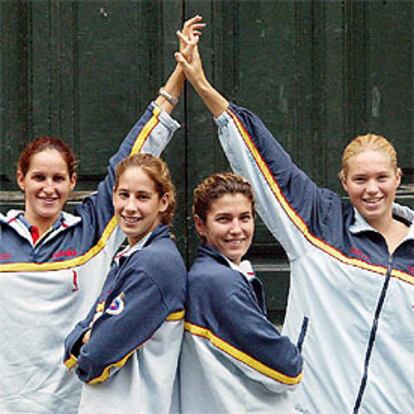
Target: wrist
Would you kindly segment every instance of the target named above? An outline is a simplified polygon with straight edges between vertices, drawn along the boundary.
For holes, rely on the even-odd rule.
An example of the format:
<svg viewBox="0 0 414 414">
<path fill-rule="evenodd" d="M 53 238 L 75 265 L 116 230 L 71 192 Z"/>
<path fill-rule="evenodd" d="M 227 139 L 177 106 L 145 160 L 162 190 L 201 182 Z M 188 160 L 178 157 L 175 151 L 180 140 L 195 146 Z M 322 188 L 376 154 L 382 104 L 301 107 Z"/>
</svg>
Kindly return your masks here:
<svg viewBox="0 0 414 414">
<path fill-rule="evenodd" d="M 164 87 L 161 87 L 158 92 L 158 96 L 160 96 L 162 97 L 168 102 L 172 105 L 175 106 L 179 101 L 178 97 L 174 96 L 167 91 Z"/>
</svg>

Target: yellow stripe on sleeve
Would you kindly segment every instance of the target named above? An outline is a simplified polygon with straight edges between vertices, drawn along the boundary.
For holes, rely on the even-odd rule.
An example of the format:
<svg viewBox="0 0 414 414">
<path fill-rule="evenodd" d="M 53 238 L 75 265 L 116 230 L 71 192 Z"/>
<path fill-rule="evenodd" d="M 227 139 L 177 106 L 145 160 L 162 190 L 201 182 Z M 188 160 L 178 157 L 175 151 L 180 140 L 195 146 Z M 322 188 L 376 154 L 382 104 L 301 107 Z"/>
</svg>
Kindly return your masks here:
<svg viewBox="0 0 414 414">
<path fill-rule="evenodd" d="M 210 341 L 215 347 L 236 359 L 266 376 L 284 384 L 291 385 L 299 383 L 302 379 L 304 373 L 301 373 L 295 377 L 290 377 L 271 368 L 234 347 L 217 336 L 207 329 L 187 322 L 185 322 L 185 330 L 194 335 L 202 337 Z"/>
</svg>

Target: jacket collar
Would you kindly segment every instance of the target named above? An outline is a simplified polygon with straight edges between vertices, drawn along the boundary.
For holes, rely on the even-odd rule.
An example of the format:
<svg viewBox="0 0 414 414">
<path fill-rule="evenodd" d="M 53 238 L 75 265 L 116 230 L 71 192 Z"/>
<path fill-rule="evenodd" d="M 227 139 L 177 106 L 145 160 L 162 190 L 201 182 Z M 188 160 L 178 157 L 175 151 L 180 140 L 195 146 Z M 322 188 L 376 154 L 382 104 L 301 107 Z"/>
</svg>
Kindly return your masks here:
<svg viewBox="0 0 414 414">
<path fill-rule="evenodd" d="M 166 226 L 161 224 L 156 227 L 153 231 L 148 233 L 145 237 L 133 245 L 132 246 L 128 245 L 123 249 L 115 256 L 114 261 L 119 263 L 120 258 L 125 259 L 131 255 L 135 252 L 141 250 L 146 246 L 152 243 L 156 239 L 162 238 L 168 236 L 169 236 L 169 228 Z"/>
<path fill-rule="evenodd" d="M 201 256 L 209 256 L 213 258 L 221 264 L 225 265 L 227 267 L 231 267 L 228 261 L 222 254 L 218 252 L 218 250 L 211 246 L 205 243 L 203 243 L 200 247 L 199 245 L 198 251 Z"/>
<path fill-rule="evenodd" d="M 254 277 L 254 272 L 250 262 L 247 260 L 242 261 L 239 266 L 220 253 L 218 250 L 211 246 L 204 243 L 204 244 L 199 247 L 199 254 L 204 255 L 211 256 L 220 263 L 228 267 L 229 267 L 243 275 L 248 282 Z"/>
<path fill-rule="evenodd" d="M 414 211 L 408 207 L 395 203 L 393 205 L 393 215 L 399 218 L 405 222 L 409 225 L 409 231 L 405 239 L 406 240 L 410 239 L 414 239 Z M 367 231 L 379 232 L 371 226 L 359 212 L 354 206 L 354 220 L 350 227 L 350 232 L 356 234 Z"/>
<path fill-rule="evenodd" d="M 8 211 L 6 215 L 0 214 L 0 224 L 3 224 L 7 225 L 18 233 L 22 237 L 32 242 L 32 237 L 30 233 L 30 227 L 29 223 L 20 217 L 24 215 L 24 211 L 12 209 Z M 52 228 L 45 237 L 44 240 L 49 239 L 67 228 L 75 225 L 81 221 L 81 218 L 73 215 L 69 213 L 62 211 L 62 212 L 56 221 L 52 226 Z"/>
</svg>

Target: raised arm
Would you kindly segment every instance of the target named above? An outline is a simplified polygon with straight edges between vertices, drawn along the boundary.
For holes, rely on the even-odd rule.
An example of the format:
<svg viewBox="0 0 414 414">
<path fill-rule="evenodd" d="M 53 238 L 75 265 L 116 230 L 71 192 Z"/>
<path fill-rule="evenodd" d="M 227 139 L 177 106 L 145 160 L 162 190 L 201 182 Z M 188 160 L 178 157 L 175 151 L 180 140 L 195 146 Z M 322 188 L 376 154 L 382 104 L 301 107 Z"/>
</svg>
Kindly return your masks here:
<svg viewBox="0 0 414 414">
<path fill-rule="evenodd" d="M 176 59 L 178 63 L 182 68 L 187 79 L 192 85 L 214 117 L 217 117 L 223 113 L 228 107 L 229 103 L 208 81 L 204 72 L 201 59 L 198 48 L 198 44 L 191 41 L 191 39 L 183 32 L 177 32 L 177 34 L 182 43 L 188 48 L 189 56 L 187 56 L 180 51 L 175 54 Z"/>
<path fill-rule="evenodd" d="M 180 51 L 175 54 L 177 62 L 182 65 L 186 77 L 215 118 L 218 128 L 220 142 L 233 170 L 246 178 L 254 185 L 257 209 L 263 221 L 274 236 L 283 246 L 291 259 L 303 255 L 306 250 L 320 239 L 329 237 L 335 243 L 335 237 L 341 234 L 339 227 L 333 236 L 326 234 L 326 221 L 333 217 L 340 217 L 341 199 L 330 191 L 319 189 L 313 181 L 293 163 L 291 158 L 264 124 L 256 115 L 246 109 L 230 103 L 210 84 L 205 75 L 197 45 L 192 45 L 190 39 L 182 33 L 178 33 L 179 38 L 191 48 L 191 59 L 186 58 Z"/>
<path fill-rule="evenodd" d="M 113 219 L 112 196 L 112 189 L 114 181 L 114 172 L 117 164 L 125 157 L 141 152 L 148 153 L 159 156 L 168 144 L 179 125 L 170 115 L 177 103 L 182 90 L 185 77 L 181 66 L 177 64 L 174 70 L 159 94 L 132 128 L 121 144 L 119 150 L 110 160 L 106 179 L 100 183 L 97 193 L 93 197 L 89 197 L 83 205 L 77 211 L 78 215 L 83 216 L 85 225 L 94 229 L 87 234 L 85 245 L 85 250 L 90 248 L 90 234 L 96 241 L 102 234 L 111 235 L 116 223 Z M 201 16 L 196 16 L 185 22 L 182 31 L 186 34 L 186 38 L 195 41 L 200 36 L 203 25 Z M 180 49 L 184 57 L 188 55 L 189 45 L 180 43 Z"/>
<path fill-rule="evenodd" d="M 185 78 L 182 65 L 177 63 L 176 67 L 163 88 L 160 89 L 160 93 L 155 102 L 159 107 L 168 113 L 171 113 L 176 105 L 183 89 Z M 185 22 L 181 32 L 184 40 L 180 39 L 180 54 L 187 59 L 192 60 L 190 55 L 192 51 L 193 45 L 197 43 L 198 39 L 201 34 L 201 30 L 205 25 L 202 21 L 202 16 L 196 15 Z"/>
</svg>

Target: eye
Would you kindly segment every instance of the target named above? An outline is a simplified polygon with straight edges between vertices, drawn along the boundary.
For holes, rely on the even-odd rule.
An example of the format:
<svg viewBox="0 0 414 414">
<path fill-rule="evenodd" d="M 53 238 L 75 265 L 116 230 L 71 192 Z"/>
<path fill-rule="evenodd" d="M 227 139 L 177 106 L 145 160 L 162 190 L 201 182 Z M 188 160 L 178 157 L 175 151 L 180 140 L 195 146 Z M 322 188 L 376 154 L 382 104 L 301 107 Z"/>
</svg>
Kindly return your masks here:
<svg viewBox="0 0 414 414">
<path fill-rule="evenodd" d="M 44 180 L 45 178 L 46 177 L 42 174 L 36 174 L 32 176 L 32 179 L 35 181 L 39 182 Z"/>
<path fill-rule="evenodd" d="M 63 176 L 56 176 L 55 178 L 54 176 L 54 181 L 60 183 L 65 181 L 67 179 Z"/>
<path fill-rule="evenodd" d="M 227 223 L 230 219 L 226 216 L 218 216 L 217 218 L 216 216 L 216 221 L 219 223 L 223 224 Z"/>
<path fill-rule="evenodd" d="M 118 191 L 117 194 L 118 197 L 124 200 L 128 198 L 129 194 L 127 192 L 123 191 Z"/>
<path fill-rule="evenodd" d="M 244 223 L 246 223 L 252 220 L 252 216 L 249 212 L 249 214 L 242 215 L 240 218 L 240 220 Z"/>
<path fill-rule="evenodd" d="M 365 178 L 363 177 L 355 177 L 353 181 L 357 184 L 363 184 L 365 182 Z"/>
<path fill-rule="evenodd" d="M 384 182 L 388 180 L 389 176 L 384 174 L 384 175 L 379 176 L 378 179 L 380 182 Z"/>
<path fill-rule="evenodd" d="M 150 196 L 152 195 L 148 194 L 143 193 L 145 194 L 140 194 L 137 196 L 138 200 L 142 201 L 146 201 L 150 199 L 152 197 Z"/>
</svg>

